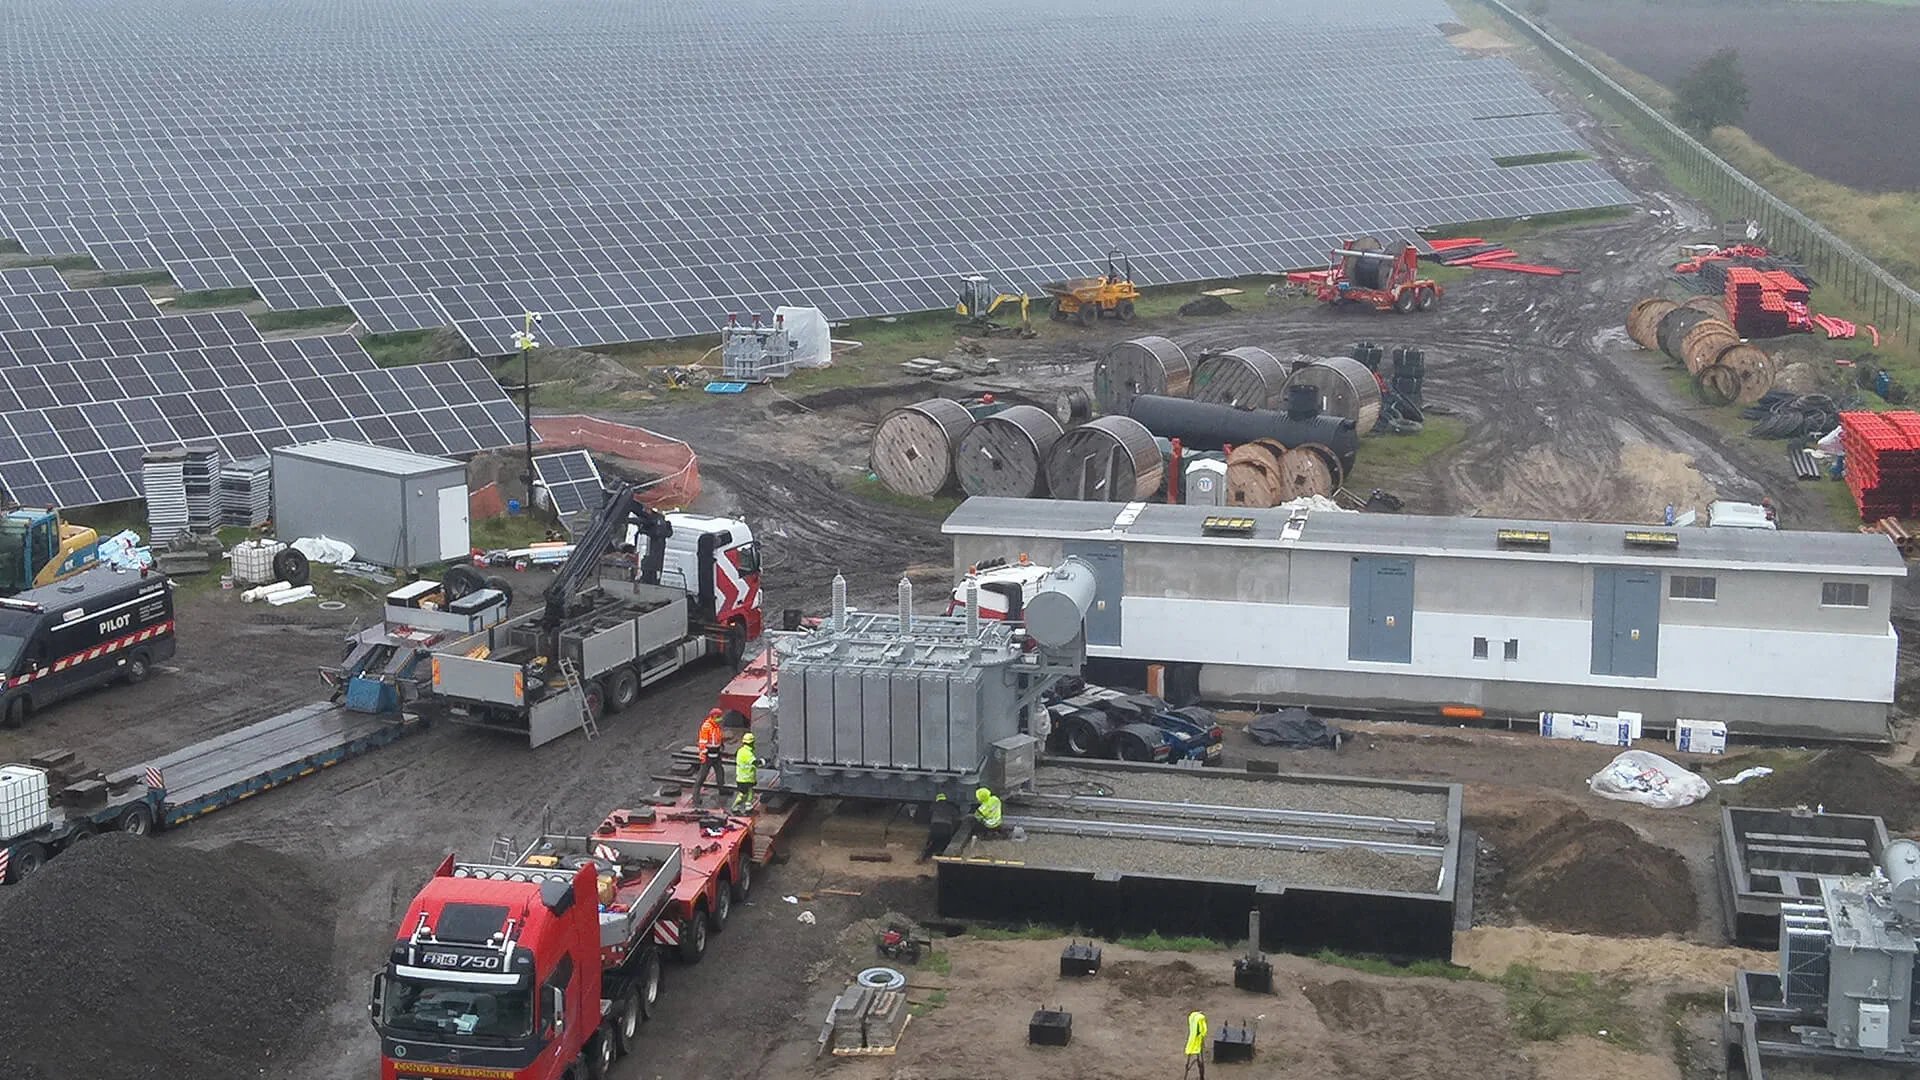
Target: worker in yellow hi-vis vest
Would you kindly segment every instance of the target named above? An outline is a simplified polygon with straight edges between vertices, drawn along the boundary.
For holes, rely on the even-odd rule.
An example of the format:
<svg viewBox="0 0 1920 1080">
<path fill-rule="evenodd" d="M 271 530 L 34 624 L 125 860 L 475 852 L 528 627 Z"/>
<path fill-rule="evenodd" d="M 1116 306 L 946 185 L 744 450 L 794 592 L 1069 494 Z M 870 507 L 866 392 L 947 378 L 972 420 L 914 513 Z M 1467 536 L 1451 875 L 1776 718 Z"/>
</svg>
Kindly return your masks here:
<svg viewBox="0 0 1920 1080">
<path fill-rule="evenodd" d="M 1188 1033 L 1185 1046 L 1186 1060 L 1186 1068 L 1183 1074 L 1183 1078 L 1191 1075 L 1197 1065 L 1199 1073 L 1198 1080 L 1205 1080 L 1205 1062 L 1204 1055 L 1206 1039 L 1208 1034 L 1208 1020 L 1204 1013 L 1196 1010 L 1188 1014 Z"/>
</svg>

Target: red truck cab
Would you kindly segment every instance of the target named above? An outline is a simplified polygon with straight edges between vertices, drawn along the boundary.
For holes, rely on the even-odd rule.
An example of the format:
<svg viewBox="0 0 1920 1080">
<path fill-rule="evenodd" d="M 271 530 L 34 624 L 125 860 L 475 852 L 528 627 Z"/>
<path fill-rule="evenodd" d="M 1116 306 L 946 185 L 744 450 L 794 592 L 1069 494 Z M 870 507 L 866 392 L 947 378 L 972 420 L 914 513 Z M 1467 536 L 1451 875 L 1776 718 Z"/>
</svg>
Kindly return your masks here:
<svg viewBox="0 0 1920 1080">
<path fill-rule="evenodd" d="M 464 864 L 448 856 L 414 900 L 404 918 L 384 971 L 376 975 L 369 1015 L 381 1039 L 382 1079 L 498 1077 L 502 1080 L 579 1080 L 605 1076 L 615 1059 L 632 1050 L 640 1022 L 651 1014 L 659 989 L 658 933 L 681 877 L 682 853 L 675 844 L 545 835 L 517 857 L 494 863 Z"/>
</svg>

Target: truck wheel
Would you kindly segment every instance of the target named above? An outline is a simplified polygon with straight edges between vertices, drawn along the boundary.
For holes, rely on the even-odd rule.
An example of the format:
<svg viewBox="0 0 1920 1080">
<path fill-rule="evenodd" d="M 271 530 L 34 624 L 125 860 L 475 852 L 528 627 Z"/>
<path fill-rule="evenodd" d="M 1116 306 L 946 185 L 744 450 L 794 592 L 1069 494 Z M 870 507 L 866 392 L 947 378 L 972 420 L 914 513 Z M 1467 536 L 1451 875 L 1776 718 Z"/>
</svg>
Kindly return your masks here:
<svg viewBox="0 0 1920 1080">
<path fill-rule="evenodd" d="M 7 879 L 17 883 L 24 880 L 42 867 L 49 857 L 47 849 L 42 845 L 35 843 L 28 843 L 14 849 L 10 858 L 10 872 Z"/>
<path fill-rule="evenodd" d="M 1060 729 L 1062 746 L 1067 754 L 1074 757 L 1091 758 L 1101 756 L 1103 740 L 1093 724 L 1082 718 L 1071 717 L 1063 721 Z"/>
<path fill-rule="evenodd" d="M 1151 762 L 1155 760 L 1154 743 L 1147 733 L 1152 731 L 1152 737 L 1157 739 L 1160 733 L 1149 725 L 1127 725 L 1115 733 L 1113 742 L 1114 756 L 1121 760 L 1139 762 Z M 1138 729 L 1142 727 L 1147 727 L 1146 733 Z"/>
<path fill-rule="evenodd" d="M 1393 309 L 1400 313 L 1411 313 L 1415 308 L 1417 299 L 1415 290 L 1408 288 L 1403 288 L 1401 292 L 1394 298 Z"/>
<path fill-rule="evenodd" d="M 1078 323 L 1084 327 L 1090 327 L 1096 324 L 1100 316 L 1100 308 L 1098 302 L 1083 302 L 1076 313 Z"/>
<path fill-rule="evenodd" d="M 650 950 L 644 958 L 642 969 L 635 991 L 638 1001 L 639 1017 L 643 1020 L 650 1019 L 656 1014 L 662 976 L 660 957 L 657 952 Z"/>
<path fill-rule="evenodd" d="M 1116 318 L 1123 323 L 1131 323 L 1135 315 L 1135 306 L 1132 300 L 1121 300 L 1115 307 Z"/>
<path fill-rule="evenodd" d="M 139 803 L 129 808 L 120 818 L 117 826 L 120 831 L 139 836 L 145 836 L 151 833 L 154 825 L 154 816 L 152 808 L 145 803 Z"/>
<path fill-rule="evenodd" d="M 4 715 L 0 715 L 0 728 L 17 729 L 25 724 L 30 708 L 29 701 L 24 697 L 17 697 L 8 703 Z"/>
<path fill-rule="evenodd" d="M 143 651 L 129 657 L 122 672 L 122 676 L 125 682 L 130 685 L 136 685 L 145 681 L 151 670 L 150 659 Z"/>
<path fill-rule="evenodd" d="M 680 960 L 684 963 L 691 964 L 698 963 L 706 951 L 708 936 L 708 922 L 705 909 L 696 909 L 693 915 L 683 927 L 678 947 Z"/>
<path fill-rule="evenodd" d="M 752 861 L 749 853 L 743 853 L 736 876 L 730 884 L 732 899 L 736 902 L 743 902 L 747 900 L 750 894 L 752 879 Z"/>
<path fill-rule="evenodd" d="M 615 1055 L 610 1031 L 603 1029 L 590 1036 L 582 1055 L 585 1066 L 584 1071 L 589 1080 L 605 1080 L 610 1075 Z"/>
<path fill-rule="evenodd" d="M 629 707 L 637 700 L 640 690 L 640 681 L 637 672 L 630 666 L 622 666 L 605 677 L 605 703 L 609 712 L 618 713 Z"/>
<path fill-rule="evenodd" d="M 72 847 L 97 835 L 98 829 L 90 823 L 84 823 L 77 826 L 67 835 L 67 847 Z"/>
<path fill-rule="evenodd" d="M 715 889 L 714 903 L 708 920 L 712 931 L 716 933 L 723 931 L 726 927 L 731 915 L 732 903 L 731 884 L 723 879 Z"/>
<path fill-rule="evenodd" d="M 724 642 L 724 656 L 731 670 L 737 673 L 742 669 L 747 641 L 744 623 L 737 618 L 726 627 Z"/>
<path fill-rule="evenodd" d="M 1422 312 L 1431 310 L 1437 302 L 1437 295 L 1432 288 L 1423 286 L 1417 290 L 1415 307 Z"/>
<path fill-rule="evenodd" d="M 502 576 L 492 575 L 484 578 L 483 583 L 484 587 L 500 592 L 510 606 L 513 596 L 513 588 L 510 582 Z"/>
</svg>

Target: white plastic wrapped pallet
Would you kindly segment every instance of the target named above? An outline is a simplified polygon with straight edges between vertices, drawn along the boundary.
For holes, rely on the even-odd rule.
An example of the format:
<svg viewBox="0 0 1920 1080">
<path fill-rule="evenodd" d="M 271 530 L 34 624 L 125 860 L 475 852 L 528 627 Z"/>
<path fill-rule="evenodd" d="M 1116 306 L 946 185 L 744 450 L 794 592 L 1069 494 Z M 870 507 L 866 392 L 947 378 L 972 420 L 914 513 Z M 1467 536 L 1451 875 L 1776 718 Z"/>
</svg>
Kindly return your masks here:
<svg viewBox="0 0 1920 1080">
<path fill-rule="evenodd" d="M 775 319 L 783 319 L 785 327 L 795 346 L 793 357 L 794 366 L 804 368 L 817 368 L 832 365 L 832 346 L 828 321 L 819 308 L 805 307 L 780 307 L 775 310 Z"/>
</svg>

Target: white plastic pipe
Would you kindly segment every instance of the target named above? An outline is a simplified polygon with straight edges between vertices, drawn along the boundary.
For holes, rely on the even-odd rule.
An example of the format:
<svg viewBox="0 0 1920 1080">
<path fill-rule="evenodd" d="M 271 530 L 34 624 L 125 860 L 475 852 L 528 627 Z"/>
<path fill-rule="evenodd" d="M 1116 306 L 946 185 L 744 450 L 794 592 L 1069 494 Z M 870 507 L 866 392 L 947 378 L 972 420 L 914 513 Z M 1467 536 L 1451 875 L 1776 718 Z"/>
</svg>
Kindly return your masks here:
<svg viewBox="0 0 1920 1080">
<path fill-rule="evenodd" d="M 313 587 L 309 585 L 295 589 L 291 588 L 271 594 L 266 598 L 268 603 L 275 606 L 288 604 L 313 597 L 314 593 Z"/>
<path fill-rule="evenodd" d="M 283 580 L 255 587 L 242 592 L 242 600 L 249 603 L 268 598 L 278 593 L 293 589 L 291 583 Z"/>
</svg>

